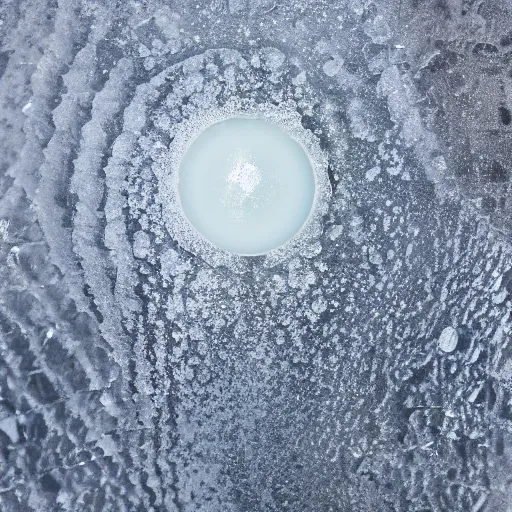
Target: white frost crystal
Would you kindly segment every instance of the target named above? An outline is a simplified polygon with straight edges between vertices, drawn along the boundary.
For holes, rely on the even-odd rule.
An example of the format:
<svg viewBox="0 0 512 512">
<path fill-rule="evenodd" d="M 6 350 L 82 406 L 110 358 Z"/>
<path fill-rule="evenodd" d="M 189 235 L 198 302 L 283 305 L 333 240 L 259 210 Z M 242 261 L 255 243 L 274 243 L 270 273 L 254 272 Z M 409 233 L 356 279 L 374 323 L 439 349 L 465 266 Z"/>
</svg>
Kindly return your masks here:
<svg viewBox="0 0 512 512">
<path fill-rule="evenodd" d="M 327 76 L 332 77 L 336 75 L 339 71 L 343 65 L 343 59 L 336 57 L 325 62 L 322 69 Z"/>
</svg>

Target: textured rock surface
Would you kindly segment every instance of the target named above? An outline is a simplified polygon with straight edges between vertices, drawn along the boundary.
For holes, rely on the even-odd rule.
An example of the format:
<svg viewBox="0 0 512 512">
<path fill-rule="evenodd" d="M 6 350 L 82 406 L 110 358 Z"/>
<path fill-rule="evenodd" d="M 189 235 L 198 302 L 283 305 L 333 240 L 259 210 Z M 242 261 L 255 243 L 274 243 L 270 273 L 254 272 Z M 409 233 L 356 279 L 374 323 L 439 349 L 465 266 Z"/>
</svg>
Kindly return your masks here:
<svg viewBox="0 0 512 512">
<path fill-rule="evenodd" d="M 186 511 L 219 512 L 510 511 L 512 458 L 512 384 L 511 335 L 512 272 L 511 109 L 512 6 L 509 0 L 288 1 L 258 0 L 168 1 L 2 0 L 0 8 L 0 511 Z M 322 234 L 305 250 L 268 269 L 257 258 L 244 270 L 209 265 L 199 256 L 183 250 L 165 228 L 153 166 L 172 141 L 179 123 L 206 108 L 234 99 L 292 105 L 329 155 L 332 195 Z"/>
</svg>

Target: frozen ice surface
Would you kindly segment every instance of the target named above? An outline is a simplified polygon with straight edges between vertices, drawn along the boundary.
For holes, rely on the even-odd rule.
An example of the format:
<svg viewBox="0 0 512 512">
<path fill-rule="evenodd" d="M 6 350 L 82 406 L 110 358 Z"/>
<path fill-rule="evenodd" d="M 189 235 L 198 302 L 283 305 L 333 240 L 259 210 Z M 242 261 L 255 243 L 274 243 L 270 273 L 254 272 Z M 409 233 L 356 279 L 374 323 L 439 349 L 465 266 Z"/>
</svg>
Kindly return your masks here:
<svg viewBox="0 0 512 512">
<path fill-rule="evenodd" d="M 508 512 L 512 504 L 512 371 L 511 348 L 512 264 L 511 115 L 511 1 L 498 0 L 339 0 L 196 0 L 192 1 L 2 0 L 0 12 L 0 511 L 256 512 Z M 290 112 L 326 155 L 330 190 L 306 239 L 271 261 L 222 259 L 203 253 L 201 245 L 182 238 L 175 217 L 163 205 L 161 166 L 187 122 L 229 105 L 272 105 L 275 111 Z"/>
</svg>

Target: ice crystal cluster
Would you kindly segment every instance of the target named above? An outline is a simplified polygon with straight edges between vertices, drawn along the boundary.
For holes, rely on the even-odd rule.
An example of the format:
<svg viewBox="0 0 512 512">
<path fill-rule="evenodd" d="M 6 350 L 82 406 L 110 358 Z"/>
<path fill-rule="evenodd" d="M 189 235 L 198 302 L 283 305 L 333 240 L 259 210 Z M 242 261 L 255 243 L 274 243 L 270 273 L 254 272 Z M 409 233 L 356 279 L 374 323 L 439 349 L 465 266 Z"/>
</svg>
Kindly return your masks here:
<svg viewBox="0 0 512 512">
<path fill-rule="evenodd" d="M 512 3 L 507 0 L 0 0 L 0 511 L 5 512 L 470 512 L 511 510 L 512 438 L 511 306 L 512 302 L 512 79 Z M 326 155 L 330 186 L 317 227 L 308 239 L 270 264 L 260 257 L 236 261 L 211 258 L 199 245 L 182 240 L 161 194 L 161 166 L 186 120 L 232 105 L 266 105 L 292 112 Z"/>
</svg>

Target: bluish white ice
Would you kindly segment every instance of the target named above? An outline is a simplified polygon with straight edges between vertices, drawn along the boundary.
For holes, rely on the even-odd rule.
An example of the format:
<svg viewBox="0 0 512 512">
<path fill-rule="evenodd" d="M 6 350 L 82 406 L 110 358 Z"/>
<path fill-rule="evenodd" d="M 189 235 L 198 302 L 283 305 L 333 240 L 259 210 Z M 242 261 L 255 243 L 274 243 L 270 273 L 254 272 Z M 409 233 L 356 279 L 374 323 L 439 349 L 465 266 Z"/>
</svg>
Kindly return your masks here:
<svg viewBox="0 0 512 512">
<path fill-rule="evenodd" d="M 191 143 L 180 165 L 179 188 L 181 203 L 187 217 L 203 236 L 219 248 L 239 254 L 254 255 L 265 253 L 283 244 L 299 231 L 311 211 L 315 194 L 315 181 L 310 160 L 304 149 L 278 126 L 262 119 L 233 118 L 215 124 L 206 129 Z"/>
</svg>

